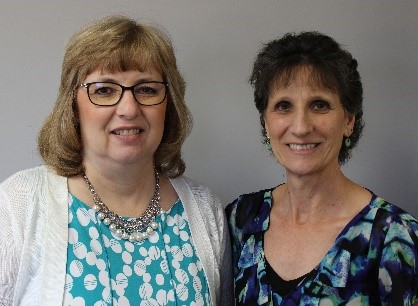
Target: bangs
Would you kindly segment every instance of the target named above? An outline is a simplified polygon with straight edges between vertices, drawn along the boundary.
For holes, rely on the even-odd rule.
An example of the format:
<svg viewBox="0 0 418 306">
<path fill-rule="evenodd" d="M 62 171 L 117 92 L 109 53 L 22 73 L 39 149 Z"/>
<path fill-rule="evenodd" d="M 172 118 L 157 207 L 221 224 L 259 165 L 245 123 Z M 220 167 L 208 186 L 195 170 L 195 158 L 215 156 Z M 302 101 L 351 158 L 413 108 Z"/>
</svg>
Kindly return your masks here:
<svg viewBox="0 0 418 306">
<path fill-rule="evenodd" d="M 134 70 L 145 71 L 152 67 L 161 73 L 160 69 L 156 63 L 155 57 L 155 53 L 149 50 L 143 46 L 128 46 L 130 47 L 117 49 L 111 54 L 107 57 L 103 59 L 99 65 L 100 69 L 106 70 L 110 72 L 122 72 L 130 70 Z"/>
<path fill-rule="evenodd" d="M 138 46 L 131 46 L 127 48 L 116 49 L 110 54 L 102 59 L 95 65 L 94 69 L 99 69 L 103 72 L 105 71 L 110 73 L 123 72 L 133 70 L 137 70 L 143 72 L 148 70 L 152 68 L 162 75 L 162 72 L 155 58 L 155 53 L 150 51 L 145 48 Z"/>
<path fill-rule="evenodd" d="M 123 40 L 112 40 L 107 44 L 102 44 L 101 48 L 96 48 L 94 51 L 90 50 L 84 50 L 84 54 L 89 54 L 89 56 L 84 57 L 85 64 L 84 69 L 80 69 L 82 79 L 95 70 L 112 73 L 129 71 L 130 70 L 135 70 L 143 72 L 150 70 L 152 68 L 156 70 L 164 78 L 161 61 L 161 56 L 154 42 L 146 36 L 129 35 Z"/>
<path fill-rule="evenodd" d="M 308 86 L 315 88 L 320 88 L 328 90 L 339 94 L 339 90 L 338 81 L 335 75 L 333 70 L 328 68 L 321 65 L 308 64 L 308 65 L 303 64 L 301 65 L 289 66 L 282 70 L 277 72 L 270 85 L 270 88 L 272 85 L 279 88 L 285 88 L 294 82 L 296 82 L 299 77 L 300 73 L 306 72 L 309 76 L 308 81 Z"/>
</svg>

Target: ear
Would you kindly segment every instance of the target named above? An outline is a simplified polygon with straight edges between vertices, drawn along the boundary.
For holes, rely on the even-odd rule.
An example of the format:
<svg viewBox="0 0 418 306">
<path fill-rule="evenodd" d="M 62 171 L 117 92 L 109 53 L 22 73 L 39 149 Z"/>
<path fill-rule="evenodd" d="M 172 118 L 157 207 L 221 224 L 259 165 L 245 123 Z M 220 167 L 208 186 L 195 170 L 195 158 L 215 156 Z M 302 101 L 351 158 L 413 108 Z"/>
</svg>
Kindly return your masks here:
<svg viewBox="0 0 418 306">
<path fill-rule="evenodd" d="M 266 132 L 266 136 L 269 137 L 269 133 L 267 123 L 266 125 L 265 114 L 263 114 L 264 128 Z"/>
<path fill-rule="evenodd" d="M 354 127 L 355 119 L 355 115 L 354 115 L 347 113 L 346 116 L 346 125 L 344 133 L 344 136 L 348 137 L 352 134 Z"/>
</svg>

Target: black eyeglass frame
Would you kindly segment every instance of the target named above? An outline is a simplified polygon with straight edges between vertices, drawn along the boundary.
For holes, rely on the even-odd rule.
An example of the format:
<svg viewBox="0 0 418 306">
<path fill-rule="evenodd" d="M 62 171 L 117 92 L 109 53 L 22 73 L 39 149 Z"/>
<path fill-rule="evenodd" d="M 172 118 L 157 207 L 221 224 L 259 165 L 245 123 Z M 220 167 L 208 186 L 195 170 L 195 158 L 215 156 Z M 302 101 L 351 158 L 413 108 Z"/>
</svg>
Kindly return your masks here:
<svg viewBox="0 0 418 306">
<path fill-rule="evenodd" d="M 169 85 L 167 82 L 159 81 L 148 81 L 140 82 L 132 86 L 124 86 L 115 82 L 107 81 L 98 81 L 96 82 L 82 83 L 81 82 L 80 87 L 86 88 L 86 91 L 90 102 L 95 105 L 100 106 L 108 107 L 109 106 L 114 106 L 118 104 L 122 98 L 124 93 L 126 90 L 130 90 L 132 92 L 133 96 L 137 103 L 143 106 L 151 106 L 158 105 L 162 103 L 163 103 L 167 96 L 167 93 L 169 89 Z M 98 104 L 93 102 L 90 96 L 89 89 L 90 86 L 99 83 L 107 83 L 116 85 L 122 88 L 122 91 L 120 96 L 116 103 L 107 105 Z M 165 87 L 165 93 L 163 98 L 160 103 L 152 104 L 144 104 L 138 101 L 138 100 L 134 92 L 134 88 L 139 85 L 144 84 L 148 84 L 150 83 L 154 83 L 163 84 Z"/>
</svg>

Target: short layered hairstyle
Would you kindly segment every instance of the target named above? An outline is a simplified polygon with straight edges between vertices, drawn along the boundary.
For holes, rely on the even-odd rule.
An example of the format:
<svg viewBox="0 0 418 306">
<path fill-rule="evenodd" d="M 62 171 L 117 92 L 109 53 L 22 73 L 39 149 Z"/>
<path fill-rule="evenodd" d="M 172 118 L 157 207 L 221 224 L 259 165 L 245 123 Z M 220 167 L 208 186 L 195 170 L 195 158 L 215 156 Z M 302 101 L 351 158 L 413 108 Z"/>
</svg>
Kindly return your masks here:
<svg viewBox="0 0 418 306">
<path fill-rule="evenodd" d="M 344 145 L 345 137 L 343 138 L 338 158 L 340 165 L 344 164 L 351 157 L 351 151 L 357 144 L 364 128 L 363 113 L 363 89 L 357 62 L 352 55 L 331 37 L 315 31 L 310 32 L 288 33 L 279 39 L 273 40 L 264 45 L 262 49 L 258 54 L 254 63 L 252 73 L 249 80 L 254 89 L 254 101 L 260 117 L 262 137 L 264 144 L 267 140 L 264 118 L 264 113 L 267 107 L 269 94 L 272 87 L 277 85 L 286 86 L 292 81 L 296 72 L 302 67 L 310 67 L 312 82 L 317 86 L 321 86 L 338 94 L 343 107 L 348 114 L 355 115 L 354 131 L 350 136 L 351 144 L 348 148 Z"/>
</svg>

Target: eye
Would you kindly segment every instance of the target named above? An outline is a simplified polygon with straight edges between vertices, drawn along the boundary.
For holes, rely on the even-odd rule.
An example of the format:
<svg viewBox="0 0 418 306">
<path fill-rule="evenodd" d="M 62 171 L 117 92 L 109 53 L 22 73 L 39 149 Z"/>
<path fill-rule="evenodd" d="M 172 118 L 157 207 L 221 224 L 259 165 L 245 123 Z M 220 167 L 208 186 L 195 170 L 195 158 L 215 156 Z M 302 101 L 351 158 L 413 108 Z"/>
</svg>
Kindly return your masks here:
<svg viewBox="0 0 418 306">
<path fill-rule="evenodd" d="M 290 102 L 288 101 L 278 101 L 274 106 L 274 111 L 282 112 L 286 112 L 290 111 L 292 106 Z"/>
<path fill-rule="evenodd" d="M 109 95 L 114 93 L 116 91 L 112 88 L 108 87 L 100 87 L 102 88 L 97 88 L 94 92 L 94 94 L 103 95 Z"/>
<path fill-rule="evenodd" d="M 119 91 L 120 91 L 116 85 L 108 83 L 95 83 L 90 86 L 89 91 L 90 95 L 104 96 L 108 96 L 113 95 Z"/>
<path fill-rule="evenodd" d="M 331 108 L 330 104 L 328 102 L 321 100 L 317 100 L 313 102 L 312 105 L 311 104 L 313 110 L 319 112 L 326 112 L 330 110 Z"/>
<path fill-rule="evenodd" d="M 143 84 L 139 84 L 139 85 L 135 87 L 135 94 L 136 94 L 144 96 L 154 96 L 158 94 L 161 89 L 161 84 L 157 83 L 147 83 Z"/>
</svg>

